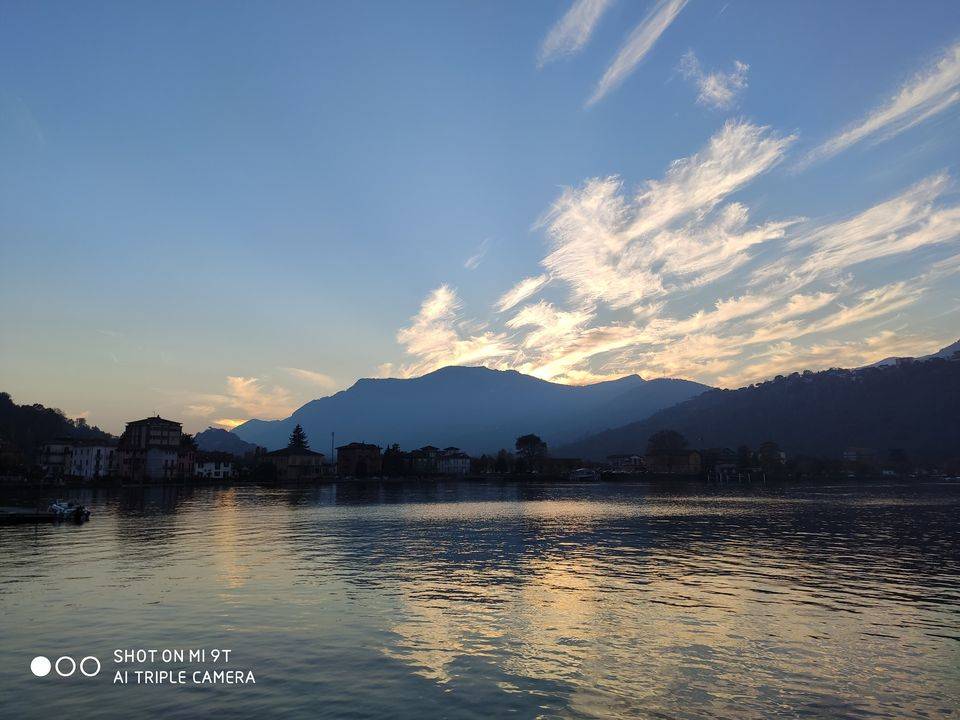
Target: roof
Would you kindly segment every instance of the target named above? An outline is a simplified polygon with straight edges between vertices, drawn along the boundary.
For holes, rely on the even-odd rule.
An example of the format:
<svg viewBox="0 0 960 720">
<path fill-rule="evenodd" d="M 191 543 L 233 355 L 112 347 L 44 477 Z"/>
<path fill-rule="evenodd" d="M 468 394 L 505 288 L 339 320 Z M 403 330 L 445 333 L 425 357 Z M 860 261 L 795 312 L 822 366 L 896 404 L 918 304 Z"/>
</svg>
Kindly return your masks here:
<svg viewBox="0 0 960 720">
<path fill-rule="evenodd" d="M 379 446 L 373 444 L 358 442 L 351 442 L 351 443 L 337 447 L 337 450 L 354 449 L 374 449 L 379 450 Z"/>
<path fill-rule="evenodd" d="M 160 423 L 179 426 L 182 426 L 182 423 L 175 421 L 164 419 L 158 415 L 140 420 L 130 421 L 125 424 L 130 425 L 151 424 Z"/>
<path fill-rule="evenodd" d="M 308 449 L 286 447 L 282 449 L 266 453 L 267 457 L 301 456 L 316 456 L 323 457 L 323 453 L 316 452 Z"/>
</svg>

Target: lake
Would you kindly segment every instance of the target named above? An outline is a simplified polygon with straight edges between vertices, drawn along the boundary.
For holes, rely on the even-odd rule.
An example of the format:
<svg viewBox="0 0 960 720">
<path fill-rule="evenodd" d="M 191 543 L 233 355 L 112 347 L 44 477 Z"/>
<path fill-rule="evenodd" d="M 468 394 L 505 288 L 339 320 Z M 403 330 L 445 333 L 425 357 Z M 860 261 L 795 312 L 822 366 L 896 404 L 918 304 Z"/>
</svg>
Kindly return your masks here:
<svg viewBox="0 0 960 720">
<path fill-rule="evenodd" d="M 93 717 L 376 718 L 585 718 L 948 717 L 960 715 L 960 488 L 949 484 L 779 487 L 677 486 L 638 483 L 572 484 L 440 481 L 332 484 L 314 488 L 178 487 L 81 491 L 75 495 L 94 512 L 88 525 L 0 527 L 0 714 L 7 718 Z M 103 670 L 94 677 L 33 676 L 29 666 L 36 655 L 98 658 Z M 114 662 L 115 649 L 205 650 L 205 661 Z M 115 683 L 118 670 L 133 678 L 137 669 L 185 671 L 185 684 Z M 253 673 L 255 684 L 193 683 L 193 672 L 227 669 Z M 230 650 L 229 661 L 211 661 L 212 650 Z"/>
</svg>

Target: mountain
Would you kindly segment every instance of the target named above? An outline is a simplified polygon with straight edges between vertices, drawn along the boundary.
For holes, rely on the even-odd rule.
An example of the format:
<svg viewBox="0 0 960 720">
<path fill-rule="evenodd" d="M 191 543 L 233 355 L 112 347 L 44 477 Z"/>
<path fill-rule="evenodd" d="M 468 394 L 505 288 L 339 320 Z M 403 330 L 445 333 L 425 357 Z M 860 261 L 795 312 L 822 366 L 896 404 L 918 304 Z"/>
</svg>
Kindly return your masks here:
<svg viewBox="0 0 960 720">
<path fill-rule="evenodd" d="M 441 447 L 455 446 L 475 454 L 513 447 L 516 436 L 535 432 L 550 444 L 573 440 L 587 434 L 635 420 L 703 392 L 708 386 L 684 380 L 663 379 L 646 381 L 636 375 L 590 385 L 574 386 L 553 383 L 513 371 L 501 371 L 480 367 L 447 367 L 413 379 L 361 379 L 347 390 L 305 404 L 286 419 L 274 421 L 250 420 L 232 431 L 242 439 L 272 449 L 284 446 L 295 424 L 301 423 L 316 451 L 329 452 L 330 433 L 335 431 L 337 445 L 359 440 L 385 446 L 396 442 L 408 449 L 430 444 Z"/>
<path fill-rule="evenodd" d="M 936 352 L 927 359 L 849 370 L 836 369 L 815 373 L 794 374 L 736 390 L 713 390 L 653 414 L 644 420 L 600 433 L 556 449 L 556 454 L 600 460 L 611 454 L 644 451 L 648 437 L 667 428 L 682 433 L 695 448 L 752 446 L 771 439 L 789 453 L 838 458 L 847 446 L 866 447 L 882 453 L 897 447 L 916 459 L 937 460 L 960 456 L 960 358 L 951 352 L 949 360 Z"/>
<path fill-rule="evenodd" d="M 194 437 L 199 449 L 206 452 L 225 452 L 238 457 L 242 457 L 257 450 L 256 444 L 246 442 L 235 434 L 222 429 L 210 427 L 206 430 L 198 433 Z"/>
</svg>

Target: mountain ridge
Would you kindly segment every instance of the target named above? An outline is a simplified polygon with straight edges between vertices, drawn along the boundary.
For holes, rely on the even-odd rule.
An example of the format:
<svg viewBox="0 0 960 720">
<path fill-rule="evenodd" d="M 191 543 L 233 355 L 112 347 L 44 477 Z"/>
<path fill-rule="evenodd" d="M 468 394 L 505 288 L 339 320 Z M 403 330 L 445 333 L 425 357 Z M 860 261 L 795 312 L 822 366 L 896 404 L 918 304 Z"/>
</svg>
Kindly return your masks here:
<svg viewBox="0 0 960 720">
<path fill-rule="evenodd" d="M 643 418 L 652 412 L 707 390 L 708 386 L 686 380 L 666 379 L 645 380 L 636 374 L 588 385 L 563 385 L 510 370 L 496 370 L 480 366 L 448 366 L 415 378 L 361 378 L 345 390 L 307 402 L 285 419 L 268 421 L 252 419 L 232 430 L 240 438 L 272 449 L 283 445 L 294 424 L 301 423 L 315 447 L 326 450 L 331 431 L 336 433 L 337 442 L 364 441 L 384 445 L 395 442 L 409 448 L 429 444 L 444 446 L 453 445 L 476 454 L 513 446 L 516 436 L 529 432 L 540 434 L 548 443 L 569 441 L 625 421 Z"/>
<path fill-rule="evenodd" d="M 580 439 L 557 448 L 555 452 L 599 461 L 614 453 L 644 453 L 647 439 L 659 430 L 676 430 L 685 436 L 692 448 L 733 447 L 743 444 L 754 447 L 767 440 L 775 441 L 788 453 L 837 458 L 847 446 L 861 446 L 884 452 L 897 447 L 919 458 L 934 460 L 960 456 L 960 356 L 953 345 L 924 358 L 853 369 L 836 368 L 816 373 L 806 371 L 733 390 L 712 390 L 652 414 L 647 418 Z"/>
</svg>

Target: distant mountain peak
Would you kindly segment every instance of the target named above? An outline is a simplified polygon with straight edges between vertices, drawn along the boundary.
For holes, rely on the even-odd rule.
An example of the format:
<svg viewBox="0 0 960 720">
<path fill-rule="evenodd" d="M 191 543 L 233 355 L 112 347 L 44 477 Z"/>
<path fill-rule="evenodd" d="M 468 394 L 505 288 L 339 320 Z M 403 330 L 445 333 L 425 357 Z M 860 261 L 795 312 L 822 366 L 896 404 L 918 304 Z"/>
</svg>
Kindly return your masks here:
<svg viewBox="0 0 960 720">
<path fill-rule="evenodd" d="M 638 419 L 704 391 L 708 386 L 676 379 L 651 384 L 636 374 L 585 385 L 565 385 L 511 370 L 498 370 L 483 366 L 446 366 L 414 378 L 362 378 L 346 390 L 308 402 L 296 410 L 291 417 L 276 421 L 251 420 L 234 429 L 234 434 L 272 449 L 283 445 L 294 424 L 300 423 L 309 436 L 326 437 L 332 432 L 345 441 L 362 438 L 382 445 L 399 443 L 405 447 L 430 445 L 459 447 L 471 453 L 512 448 L 517 436 L 528 433 L 540 434 L 548 443 L 570 440 L 591 432 Z"/>
<path fill-rule="evenodd" d="M 252 452 L 256 449 L 256 445 L 245 441 L 234 433 L 228 431 L 221 428 L 209 427 L 207 430 L 197 433 L 194 437 L 200 450 L 212 452 L 225 452 L 241 457 L 248 453 Z"/>
</svg>

